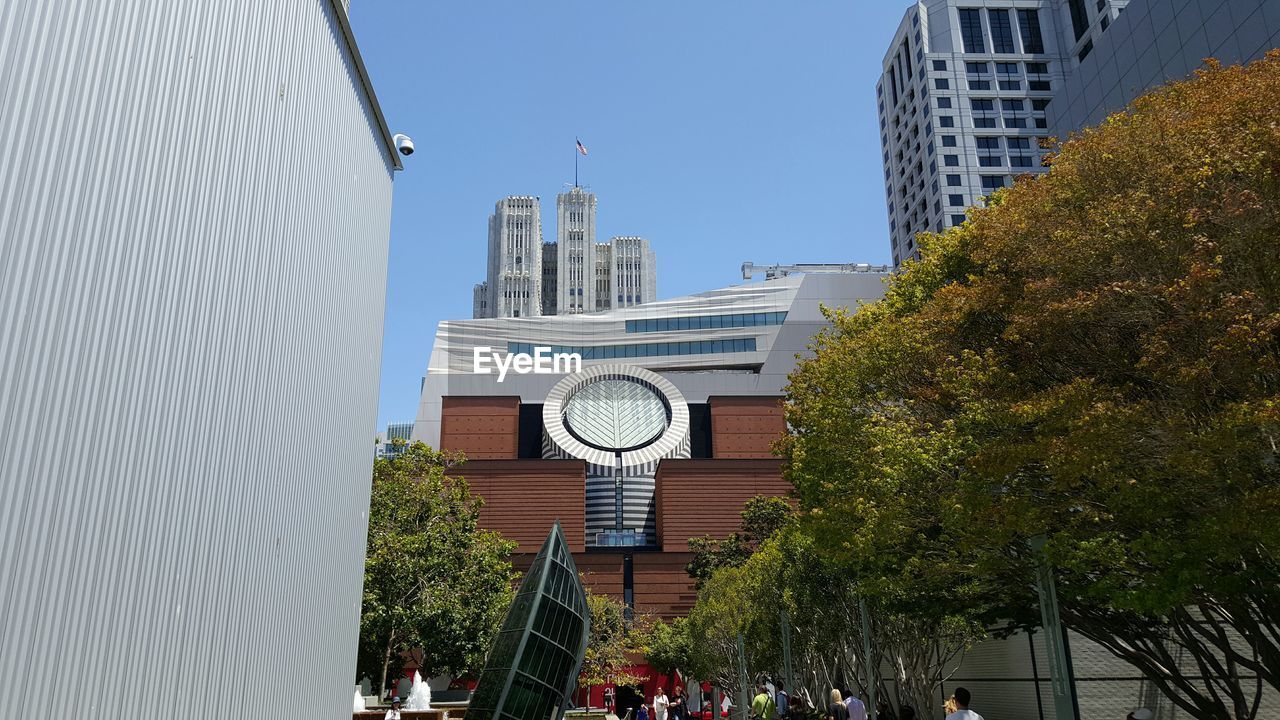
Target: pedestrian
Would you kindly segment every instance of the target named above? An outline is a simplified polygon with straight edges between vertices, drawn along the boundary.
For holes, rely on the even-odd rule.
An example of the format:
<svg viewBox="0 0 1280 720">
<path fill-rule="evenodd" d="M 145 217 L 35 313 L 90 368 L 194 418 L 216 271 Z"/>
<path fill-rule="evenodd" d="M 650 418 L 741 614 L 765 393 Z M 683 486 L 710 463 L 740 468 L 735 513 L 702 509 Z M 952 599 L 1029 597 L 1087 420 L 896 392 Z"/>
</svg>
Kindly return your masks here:
<svg viewBox="0 0 1280 720">
<path fill-rule="evenodd" d="M 809 720 L 809 709 L 804 694 L 799 694 L 794 698 L 789 698 L 789 703 L 788 712 L 786 720 Z"/>
<path fill-rule="evenodd" d="M 868 716 L 865 704 L 854 694 L 852 690 L 845 690 L 845 696 L 849 720 L 868 720 Z"/>
<path fill-rule="evenodd" d="M 656 690 L 652 705 L 654 709 L 653 720 L 667 720 L 669 706 L 670 704 L 669 698 L 666 696 L 663 688 L 660 685 Z"/>
<path fill-rule="evenodd" d="M 614 713 L 615 692 L 613 686 L 606 686 L 603 695 L 603 700 L 605 708 L 608 713 Z"/>
<path fill-rule="evenodd" d="M 826 720 L 849 720 L 847 706 L 843 700 L 840 692 L 837 688 L 830 691 L 830 701 L 825 714 Z"/>
<path fill-rule="evenodd" d="M 879 700 L 877 704 L 876 715 L 877 720 L 898 720 L 890 704 L 885 700 Z"/>
<path fill-rule="evenodd" d="M 1154 712 L 1146 707 L 1136 709 L 1128 714 L 1126 720 L 1154 720 Z"/>
<path fill-rule="evenodd" d="M 788 716 L 790 703 L 790 699 L 785 690 L 785 683 L 780 679 L 776 684 L 777 689 L 775 695 L 776 717 L 780 720 Z"/>
<path fill-rule="evenodd" d="M 956 710 L 946 716 L 946 720 L 983 720 L 982 716 L 968 708 L 972 697 L 970 693 L 965 687 L 957 687 L 952 697 L 955 700 Z"/>
<path fill-rule="evenodd" d="M 647 706 L 642 702 L 637 710 L 636 720 L 649 720 L 649 715 Z"/>
<path fill-rule="evenodd" d="M 672 720 L 684 720 L 686 712 L 686 698 L 684 693 L 684 689 L 680 686 L 676 685 L 673 690 L 670 707 L 669 708 Z"/>
<path fill-rule="evenodd" d="M 401 701 L 399 696 L 393 696 L 391 703 L 391 709 L 388 710 L 384 716 L 384 720 L 401 720 L 401 711 L 400 713 Z"/>
<path fill-rule="evenodd" d="M 776 706 L 774 701 L 767 687 L 763 682 L 757 685 L 757 691 L 751 706 L 751 716 L 757 720 L 775 720 Z"/>
</svg>

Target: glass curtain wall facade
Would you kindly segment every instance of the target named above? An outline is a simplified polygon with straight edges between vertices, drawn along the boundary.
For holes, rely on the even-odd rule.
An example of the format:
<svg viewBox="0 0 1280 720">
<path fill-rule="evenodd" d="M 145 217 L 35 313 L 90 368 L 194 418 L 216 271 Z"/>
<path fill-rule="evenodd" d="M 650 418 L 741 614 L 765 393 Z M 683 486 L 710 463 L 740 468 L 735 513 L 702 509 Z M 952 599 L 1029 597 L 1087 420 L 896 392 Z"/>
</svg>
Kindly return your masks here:
<svg viewBox="0 0 1280 720">
<path fill-rule="evenodd" d="M 585 653 L 590 624 L 585 594 L 561 528 L 557 521 L 522 582 L 498 636 L 493 645 L 467 710 L 470 720 L 559 720 L 563 714 L 567 699 L 575 686 Z"/>
</svg>

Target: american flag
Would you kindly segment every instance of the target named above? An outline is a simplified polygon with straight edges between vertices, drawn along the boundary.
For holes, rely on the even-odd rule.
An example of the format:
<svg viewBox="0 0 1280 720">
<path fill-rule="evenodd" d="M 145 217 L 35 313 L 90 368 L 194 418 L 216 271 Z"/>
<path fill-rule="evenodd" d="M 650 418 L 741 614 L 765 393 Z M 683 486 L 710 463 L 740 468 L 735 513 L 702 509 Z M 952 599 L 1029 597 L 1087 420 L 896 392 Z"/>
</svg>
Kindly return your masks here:
<svg viewBox="0 0 1280 720">
<path fill-rule="evenodd" d="M 586 156 L 588 153 L 587 149 L 581 142 L 581 141 L 575 138 L 576 146 L 577 144 L 577 149 L 581 155 Z"/>
</svg>

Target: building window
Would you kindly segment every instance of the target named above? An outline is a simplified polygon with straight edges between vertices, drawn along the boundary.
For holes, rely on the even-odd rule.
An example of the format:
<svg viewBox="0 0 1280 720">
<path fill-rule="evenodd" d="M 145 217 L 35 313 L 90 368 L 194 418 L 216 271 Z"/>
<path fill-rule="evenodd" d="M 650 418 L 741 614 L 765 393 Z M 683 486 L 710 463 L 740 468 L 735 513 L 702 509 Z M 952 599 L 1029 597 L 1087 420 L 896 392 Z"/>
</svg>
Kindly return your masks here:
<svg viewBox="0 0 1280 720">
<path fill-rule="evenodd" d="M 1021 89 L 1021 80 L 999 80 L 998 85 L 999 89 L 1003 91 L 1016 91 Z"/>
<path fill-rule="evenodd" d="M 1021 99 L 1002 99 L 1001 101 L 1002 109 L 1006 112 L 1019 112 L 1024 110 L 1024 101 Z"/>
<path fill-rule="evenodd" d="M 988 63 L 984 62 L 966 62 L 966 73 L 974 75 L 985 75 L 989 73 L 990 67 Z"/>
<path fill-rule="evenodd" d="M 978 165 L 981 167 L 1000 167 L 1002 164 L 1002 157 L 998 155 L 978 155 Z"/>
<path fill-rule="evenodd" d="M 993 190 L 1005 187 L 1005 177 L 1002 175 L 983 175 L 981 178 L 982 188 L 985 190 Z"/>
<path fill-rule="evenodd" d="M 985 53 L 985 47 L 980 13 L 979 9 L 959 9 L 958 11 L 964 49 L 965 53 Z"/>
<path fill-rule="evenodd" d="M 1004 126 L 1007 128 L 1026 128 L 1027 126 L 1026 119 L 1021 117 L 1004 116 Z"/>
<path fill-rule="evenodd" d="M 941 137 L 943 147 L 956 147 L 956 137 L 949 135 L 945 135 Z"/>
<path fill-rule="evenodd" d="M 984 129 L 996 128 L 996 122 L 995 118 L 987 117 L 975 117 L 973 120 L 973 124 L 975 128 Z"/>
<path fill-rule="evenodd" d="M 1109 26 L 1110 22 L 1110 15 L 1103 15 L 1100 23 L 1100 27 L 1103 32 L 1105 32 Z"/>
<path fill-rule="evenodd" d="M 1048 73 L 1048 63 L 1037 62 L 1033 63 L 1030 62 L 1026 64 L 1026 69 L 1029 74 L 1038 74 L 1042 75 Z"/>
<path fill-rule="evenodd" d="M 949 80 L 945 78 L 936 78 L 934 82 L 935 82 L 935 89 L 940 90 L 945 90 L 949 89 Z"/>
<path fill-rule="evenodd" d="M 932 60 L 932 67 L 934 71 L 947 71 L 947 64 L 945 60 Z"/>
<path fill-rule="evenodd" d="M 971 109 L 974 111 L 990 111 L 994 110 L 994 99 L 972 98 L 971 101 Z"/>
<path fill-rule="evenodd" d="M 998 54 L 1012 54 L 1016 52 L 1014 45 L 1012 30 L 1007 9 L 988 9 L 988 20 L 992 36 L 993 51 Z"/>
<path fill-rule="evenodd" d="M 1033 166 L 1033 158 L 1030 156 L 1011 155 L 1009 158 L 1009 165 L 1012 167 L 1018 167 L 1029 168 Z"/>
<path fill-rule="evenodd" d="M 1038 13 L 1038 9 L 1017 9 L 1018 21 L 1023 47 L 1023 53 L 1045 53 Z"/>
<path fill-rule="evenodd" d="M 954 117 L 950 116 L 938 116 L 940 127 L 947 128 L 954 127 Z"/>
<path fill-rule="evenodd" d="M 954 214 L 950 216 L 951 223 L 953 226 L 957 226 L 962 225 L 965 221 L 965 215 L 961 214 Z"/>
<path fill-rule="evenodd" d="M 991 88 L 990 81 L 986 80 L 978 80 L 970 79 L 968 82 L 968 86 L 970 90 L 990 90 Z"/>
<path fill-rule="evenodd" d="M 952 103 L 951 98 L 947 97 L 937 97 L 937 107 L 941 109 L 952 108 Z"/>
<path fill-rule="evenodd" d="M 1050 102 L 1050 98 L 1036 98 L 1031 100 L 1033 111 L 1041 112 L 1045 111 Z"/>
<path fill-rule="evenodd" d="M 1090 40 L 1086 41 L 1081 50 L 1078 56 L 1078 60 L 1082 63 L 1092 50 L 1093 48 L 1093 42 L 1091 38 Z"/>
<path fill-rule="evenodd" d="M 955 167 L 959 166 L 959 156 L 955 155 L 943 155 L 943 165 L 949 167 Z"/>
<path fill-rule="evenodd" d="M 1068 0 L 1070 12 L 1075 38 L 1078 42 L 1087 32 L 1089 23 L 1086 8 L 1083 0 Z"/>
<path fill-rule="evenodd" d="M 1029 91 L 1046 92 L 1051 90 L 1050 82 L 1046 81 L 1029 81 Z"/>
<path fill-rule="evenodd" d="M 1030 142 L 1029 138 L 1017 137 L 1010 137 L 1005 140 L 1007 140 L 1007 144 L 1010 149 L 1017 149 L 1030 150 Z"/>
<path fill-rule="evenodd" d="M 963 195 L 957 194 L 948 194 L 948 205 L 952 207 L 964 207 L 964 199 Z"/>
<path fill-rule="evenodd" d="M 947 186 L 952 187 L 958 187 L 962 185 L 962 176 L 958 174 L 948 174 L 946 177 L 946 182 Z"/>
<path fill-rule="evenodd" d="M 1000 149 L 1001 145 L 1001 139 L 997 136 L 993 137 L 989 136 L 981 136 L 975 138 L 976 147 L 979 149 Z"/>
<path fill-rule="evenodd" d="M 1002 75 L 1019 75 L 1019 65 L 1015 62 L 1000 62 L 996 64 L 996 73 Z"/>
</svg>

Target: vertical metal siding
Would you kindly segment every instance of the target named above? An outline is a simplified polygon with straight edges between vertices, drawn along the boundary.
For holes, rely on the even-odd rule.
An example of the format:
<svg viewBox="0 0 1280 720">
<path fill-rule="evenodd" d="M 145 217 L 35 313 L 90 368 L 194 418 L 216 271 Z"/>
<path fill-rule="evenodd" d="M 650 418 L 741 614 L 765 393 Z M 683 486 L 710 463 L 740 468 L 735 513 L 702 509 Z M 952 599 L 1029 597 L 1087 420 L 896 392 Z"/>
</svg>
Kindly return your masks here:
<svg viewBox="0 0 1280 720">
<path fill-rule="evenodd" d="M 51 705 L 68 718 L 154 717 L 249 718 L 344 716 L 351 702 L 383 314 L 393 164 L 330 0 L 282 0 L 252 3 L 71 0 L 42 2 L 0 1 L 0 696 L 6 717 L 34 716 Z"/>
</svg>

